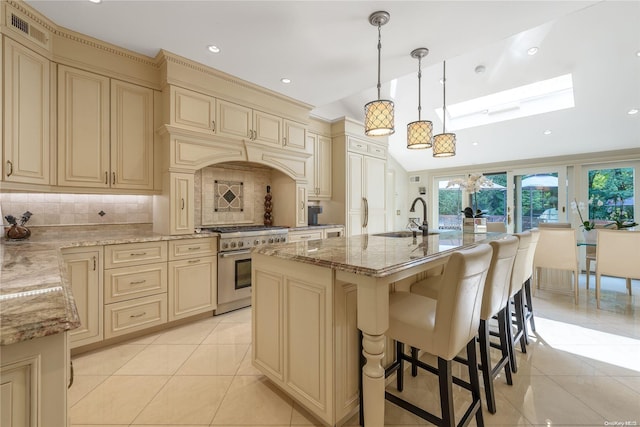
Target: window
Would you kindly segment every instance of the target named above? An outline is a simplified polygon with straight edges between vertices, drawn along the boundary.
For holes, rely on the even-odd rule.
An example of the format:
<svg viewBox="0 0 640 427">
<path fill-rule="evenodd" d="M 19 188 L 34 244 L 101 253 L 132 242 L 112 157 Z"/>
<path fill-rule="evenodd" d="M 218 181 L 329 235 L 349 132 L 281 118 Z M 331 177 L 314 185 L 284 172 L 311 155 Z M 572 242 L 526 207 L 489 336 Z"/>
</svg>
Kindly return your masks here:
<svg viewBox="0 0 640 427">
<path fill-rule="evenodd" d="M 625 168 L 595 169 L 588 170 L 588 200 L 589 218 L 600 224 L 605 224 L 618 219 L 631 222 L 635 219 L 634 204 L 634 168 L 629 167 Z"/>
</svg>

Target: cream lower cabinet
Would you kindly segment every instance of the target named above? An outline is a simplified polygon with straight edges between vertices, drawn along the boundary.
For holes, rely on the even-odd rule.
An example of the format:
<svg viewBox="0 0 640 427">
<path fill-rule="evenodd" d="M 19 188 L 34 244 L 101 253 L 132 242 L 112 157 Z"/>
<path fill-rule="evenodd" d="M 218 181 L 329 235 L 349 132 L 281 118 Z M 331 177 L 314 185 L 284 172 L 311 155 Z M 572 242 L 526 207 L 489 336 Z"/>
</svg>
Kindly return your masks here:
<svg viewBox="0 0 640 427">
<path fill-rule="evenodd" d="M 167 242 L 163 241 L 134 243 L 105 246 L 104 293 L 104 335 L 105 339 L 111 338 L 162 324 L 167 322 Z"/>
<path fill-rule="evenodd" d="M 59 427 L 68 425 L 67 408 L 67 387 L 69 383 L 68 367 L 70 359 L 67 332 L 62 332 L 57 334 L 0 347 L 0 427 Z"/>
<path fill-rule="evenodd" d="M 55 151 L 53 139 L 50 134 L 51 114 L 55 110 L 50 104 L 51 100 L 50 63 L 48 59 L 39 55 L 5 36 L 4 41 L 4 85 L 3 100 L 4 122 L 4 150 L 3 179 L 9 182 L 51 185 L 52 156 Z"/>
<path fill-rule="evenodd" d="M 168 293 L 169 315 L 169 321 L 180 319 L 216 309 L 217 305 L 217 238 L 205 238 L 203 239 L 193 239 L 169 241 L 169 289 Z"/>
<path fill-rule="evenodd" d="M 190 234 L 194 232 L 194 174 L 172 173 L 170 175 L 170 234 Z"/>
<path fill-rule="evenodd" d="M 102 269 L 103 264 L 102 247 L 94 248 L 80 248 L 64 249 L 62 253 L 65 264 L 66 270 L 81 323 L 80 327 L 69 332 L 71 348 L 89 344 L 103 340 L 103 290 Z"/>
<path fill-rule="evenodd" d="M 294 397 L 319 418 L 331 425 L 335 423 L 335 408 L 333 399 L 335 380 L 333 374 L 334 367 L 333 322 L 332 308 L 333 288 L 332 270 L 308 265 L 301 269 L 300 264 L 254 254 L 252 258 L 253 282 L 252 303 L 252 351 L 253 363 L 269 378 Z"/>
</svg>

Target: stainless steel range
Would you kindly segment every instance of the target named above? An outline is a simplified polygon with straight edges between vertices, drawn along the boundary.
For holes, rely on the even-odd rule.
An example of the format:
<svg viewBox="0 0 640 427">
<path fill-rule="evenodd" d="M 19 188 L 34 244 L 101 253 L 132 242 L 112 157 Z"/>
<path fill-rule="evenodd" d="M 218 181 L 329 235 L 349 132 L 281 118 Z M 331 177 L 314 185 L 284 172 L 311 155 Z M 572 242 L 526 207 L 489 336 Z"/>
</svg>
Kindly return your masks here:
<svg viewBox="0 0 640 427">
<path fill-rule="evenodd" d="M 251 302 L 251 249 L 264 244 L 283 243 L 288 241 L 288 229 L 284 227 L 269 227 L 257 225 L 243 226 L 217 227 L 201 228 L 204 232 L 219 233 L 218 250 L 218 276 L 218 303 L 214 314 L 220 314 L 240 308 L 249 306 Z"/>
</svg>

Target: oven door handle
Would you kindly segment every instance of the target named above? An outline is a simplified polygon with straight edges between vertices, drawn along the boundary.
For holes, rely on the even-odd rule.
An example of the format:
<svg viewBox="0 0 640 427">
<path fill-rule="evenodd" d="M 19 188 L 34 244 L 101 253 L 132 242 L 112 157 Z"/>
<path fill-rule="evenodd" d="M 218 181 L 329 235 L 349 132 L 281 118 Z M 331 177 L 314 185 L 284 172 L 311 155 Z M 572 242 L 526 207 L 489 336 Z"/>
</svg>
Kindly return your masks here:
<svg viewBox="0 0 640 427">
<path fill-rule="evenodd" d="M 236 251 L 219 253 L 219 256 L 223 258 L 240 255 L 249 254 L 251 253 L 251 250 L 247 250 L 245 251 Z"/>
</svg>

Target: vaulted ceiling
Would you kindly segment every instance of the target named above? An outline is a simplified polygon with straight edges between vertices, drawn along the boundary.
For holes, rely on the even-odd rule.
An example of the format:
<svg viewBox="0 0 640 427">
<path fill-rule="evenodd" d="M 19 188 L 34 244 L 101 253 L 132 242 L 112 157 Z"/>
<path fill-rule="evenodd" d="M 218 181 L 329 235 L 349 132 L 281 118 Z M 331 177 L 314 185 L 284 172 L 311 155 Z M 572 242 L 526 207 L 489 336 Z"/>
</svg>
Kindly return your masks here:
<svg viewBox="0 0 640 427">
<path fill-rule="evenodd" d="M 640 114 L 630 115 L 627 111 L 640 108 L 640 2 L 636 1 L 194 1 L 182 0 L 103 1 L 97 5 L 88 1 L 30 0 L 26 1 L 57 24 L 152 57 L 162 48 L 315 106 L 312 115 L 331 121 L 346 116 L 362 121 L 364 104 L 376 98 L 377 29 L 368 23 L 369 13 L 385 9 L 392 17 L 382 29 L 382 96 L 393 99 L 396 106 L 396 133 L 389 137 L 390 152 L 408 171 L 412 171 L 640 147 Z M 444 159 L 433 159 L 430 150 L 406 150 L 406 124 L 417 119 L 417 61 L 409 56 L 416 47 L 426 47 L 431 51 L 422 63 L 422 118 L 434 122 L 434 133 L 440 133 L 443 125 L 434 110 L 442 106 L 442 60 L 447 60 L 447 106 L 452 104 L 571 73 L 575 107 L 463 129 L 447 128 L 457 134 L 457 156 Z M 221 53 L 213 54 L 207 50 L 208 45 L 218 45 Z M 528 48 L 538 47 L 537 55 L 527 55 Z M 507 113 L 498 107 L 493 118 Z M 289 85 L 280 82 L 283 76 L 292 80 Z M 482 74 L 475 71 L 478 65 L 485 66 Z"/>
</svg>

